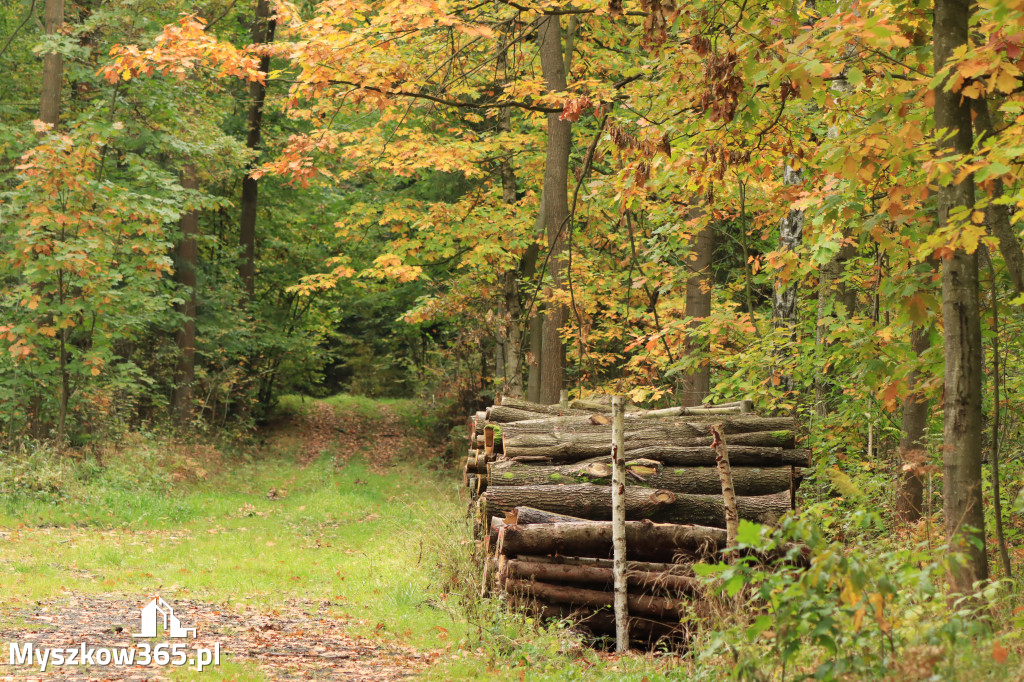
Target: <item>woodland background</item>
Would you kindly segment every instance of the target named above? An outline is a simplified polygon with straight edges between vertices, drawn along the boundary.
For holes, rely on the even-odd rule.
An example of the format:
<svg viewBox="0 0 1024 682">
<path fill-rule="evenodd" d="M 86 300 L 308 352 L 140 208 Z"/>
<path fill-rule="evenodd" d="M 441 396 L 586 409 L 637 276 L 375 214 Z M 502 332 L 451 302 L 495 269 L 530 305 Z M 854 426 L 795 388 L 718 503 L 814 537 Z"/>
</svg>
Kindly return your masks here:
<svg viewBox="0 0 1024 682">
<path fill-rule="evenodd" d="M 737 675 L 753 675 L 767 649 L 782 668 L 797 655 L 821 675 L 879 675 L 915 660 L 930 672 L 943 657 L 997 676 L 1010 651 L 1019 659 L 1023 614 L 1014 575 L 1024 558 L 1022 423 L 1024 260 L 1020 239 L 1024 184 L 1024 5 L 1016 0 L 831 2 L 533 1 L 25 0 L 0 7 L 0 187 L 0 445 L 9 475 L 0 488 L 6 495 L 40 492 L 18 463 L 40 449 L 85 460 L 133 432 L 236 434 L 269 421 L 282 394 L 418 397 L 442 438 L 455 418 L 503 393 L 556 403 L 560 394 L 620 393 L 647 407 L 752 398 L 761 412 L 798 414 L 815 461 L 801 511 L 777 533 L 802 539 L 821 552 L 812 576 L 731 573 L 726 577 L 759 586 L 772 605 L 764 621 L 726 623 L 713 633 Z"/>
</svg>

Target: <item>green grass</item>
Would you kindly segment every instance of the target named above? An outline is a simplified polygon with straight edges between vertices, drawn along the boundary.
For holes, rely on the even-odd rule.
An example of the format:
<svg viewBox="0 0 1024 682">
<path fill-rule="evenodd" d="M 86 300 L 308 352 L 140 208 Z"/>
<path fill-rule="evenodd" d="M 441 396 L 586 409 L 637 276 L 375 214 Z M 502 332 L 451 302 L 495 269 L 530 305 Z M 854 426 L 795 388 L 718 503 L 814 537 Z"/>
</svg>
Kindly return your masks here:
<svg viewBox="0 0 1024 682">
<path fill-rule="evenodd" d="M 385 474 L 372 472 L 360 458 L 335 471 L 326 455 L 304 470 L 285 459 L 273 459 L 241 465 L 180 492 L 112 491 L 100 496 L 109 507 L 101 507 L 95 499 L 48 508 L 38 502 L 25 504 L 15 515 L 9 510 L 0 516 L 0 527 L 10 534 L 0 548 L 0 589 L 10 606 L 57 597 L 63 589 L 85 593 L 115 591 L 126 594 L 148 594 L 161 590 L 167 597 L 186 596 L 203 600 L 271 607 L 289 598 L 322 599 L 341 597 L 347 606 L 340 615 L 381 623 L 414 645 L 429 645 L 436 627 L 453 628 L 452 618 L 430 604 L 429 550 L 424 558 L 423 540 L 438 515 L 455 515 L 454 477 L 432 477 L 412 463 L 402 463 Z M 283 499 L 267 499 L 271 487 L 288 491 Z M 43 522 L 58 524 L 58 528 L 31 528 Z M 85 529 L 69 524 L 87 522 Z"/>
</svg>

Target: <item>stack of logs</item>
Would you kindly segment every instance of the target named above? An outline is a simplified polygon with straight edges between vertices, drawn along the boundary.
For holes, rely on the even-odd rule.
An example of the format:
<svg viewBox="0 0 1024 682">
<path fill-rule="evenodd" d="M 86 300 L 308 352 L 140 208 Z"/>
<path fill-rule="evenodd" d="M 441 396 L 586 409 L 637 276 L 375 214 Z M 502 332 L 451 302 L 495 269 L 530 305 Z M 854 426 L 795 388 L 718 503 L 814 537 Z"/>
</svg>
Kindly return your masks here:
<svg viewBox="0 0 1024 682">
<path fill-rule="evenodd" d="M 568 617 L 598 634 L 613 634 L 611 540 L 611 406 L 574 400 L 567 408 L 507 398 L 469 419 L 470 452 L 464 469 L 464 480 L 475 502 L 476 527 L 488 557 L 484 570 L 484 590 L 494 587 L 522 599 L 544 617 Z M 749 401 L 714 406 L 627 412 L 625 420 L 626 501 L 630 636 L 637 643 L 684 636 L 683 615 L 705 613 L 709 608 L 690 567 L 696 561 L 719 558 L 726 547 L 725 508 L 710 427 L 719 423 L 726 439 L 739 518 L 770 525 L 795 505 L 795 495 L 811 453 L 795 447 L 794 419 L 753 415 Z"/>
</svg>

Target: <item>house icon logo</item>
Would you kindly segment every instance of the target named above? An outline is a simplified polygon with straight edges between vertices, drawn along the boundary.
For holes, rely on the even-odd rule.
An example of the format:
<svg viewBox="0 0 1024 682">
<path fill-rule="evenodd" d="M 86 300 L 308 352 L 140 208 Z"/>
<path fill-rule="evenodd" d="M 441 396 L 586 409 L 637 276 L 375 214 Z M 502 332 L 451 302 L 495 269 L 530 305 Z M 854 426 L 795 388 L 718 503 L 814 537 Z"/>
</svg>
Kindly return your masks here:
<svg viewBox="0 0 1024 682">
<path fill-rule="evenodd" d="M 196 635 L 196 628 L 182 628 L 179 618 L 174 615 L 172 607 L 161 597 L 156 597 L 141 609 L 141 617 L 142 633 L 131 635 L 135 638 L 157 637 L 158 623 L 162 618 L 163 630 L 168 637 L 177 638 L 186 638 L 191 634 L 194 639 Z"/>
</svg>

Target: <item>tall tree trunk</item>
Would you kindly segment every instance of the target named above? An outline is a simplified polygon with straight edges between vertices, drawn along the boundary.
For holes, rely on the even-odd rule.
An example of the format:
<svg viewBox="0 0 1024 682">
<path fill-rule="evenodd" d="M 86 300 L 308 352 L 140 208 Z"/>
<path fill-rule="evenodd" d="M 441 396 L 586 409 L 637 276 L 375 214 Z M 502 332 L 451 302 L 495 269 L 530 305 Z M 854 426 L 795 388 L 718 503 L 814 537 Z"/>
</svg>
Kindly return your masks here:
<svg viewBox="0 0 1024 682">
<path fill-rule="evenodd" d="M 929 406 L 920 388 L 921 378 L 919 371 L 915 370 L 908 375 L 909 393 L 903 402 L 902 433 L 899 448 L 900 459 L 902 463 L 902 482 L 897 504 L 897 514 L 902 521 L 909 523 L 914 522 L 921 518 L 923 503 L 923 476 L 922 469 L 926 461 L 924 449 Z M 928 328 L 916 327 L 912 330 L 911 343 L 915 355 L 920 356 L 930 347 L 929 332 Z"/>
<path fill-rule="evenodd" d="M 773 324 L 777 332 L 784 336 L 788 342 L 794 337 L 799 317 L 798 304 L 798 285 L 794 282 L 784 283 L 776 279 L 774 283 L 773 308 Z M 780 221 L 779 228 L 779 249 L 785 251 L 794 251 L 801 246 L 805 213 L 803 209 L 790 209 Z M 792 390 L 794 378 L 777 366 L 773 371 L 773 383 L 781 385 L 784 390 Z M 802 171 L 793 168 L 787 164 L 784 170 L 784 184 L 789 185 L 799 185 L 803 183 Z M 778 357 L 782 358 L 786 352 L 778 351 Z"/>
<path fill-rule="evenodd" d="M 711 311 L 711 289 L 712 285 L 710 268 L 714 247 L 714 235 L 710 225 L 706 225 L 695 237 L 694 252 L 689 267 L 693 273 L 686 283 L 685 314 L 690 320 L 689 327 L 699 327 L 703 320 L 709 316 Z M 684 375 L 681 380 L 681 388 L 679 404 L 683 406 L 694 406 L 702 404 L 710 389 L 710 370 L 709 359 L 703 358 L 699 367 Z M 707 345 L 693 335 L 688 333 L 686 344 L 688 354 L 698 355 L 707 352 Z"/>
<path fill-rule="evenodd" d="M 504 310 L 505 324 L 500 326 L 504 331 L 504 338 L 500 341 L 503 351 L 501 372 L 504 376 L 501 394 L 517 398 L 524 398 L 522 351 L 523 328 L 521 292 L 519 284 L 520 278 L 527 279 L 535 269 L 537 249 L 534 245 L 523 254 L 517 267 L 511 267 L 504 272 L 503 279 Z M 517 180 L 510 153 L 499 160 L 498 169 L 502 187 L 503 202 L 510 207 L 517 202 Z M 497 71 L 507 80 L 509 76 L 507 66 L 508 34 L 503 32 L 496 61 Z M 505 108 L 499 113 L 498 132 L 511 132 L 511 108 Z"/>
<path fill-rule="evenodd" d="M 174 279 L 183 290 L 184 302 L 178 305 L 178 311 L 184 319 L 176 335 L 176 342 L 178 349 L 178 359 L 170 408 L 173 418 L 180 424 L 186 423 L 191 413 L 192 387 L 194 376 L 196 333 L 196 272 L 198 257 L 196 236 L 198 232 L 198 210 L 190 210 L 182 214 L 179 223 L 181 235 L 176 248 Z M 188 164 L 182 169 L 181 182 L 183 189 L 194 191 L 199 187 L 195 166 Z"/>
<path fill-rule="evenodd" d="M 242 258 L 239 268 L 239 274 L 249 302 L 253 302 L 255 287 L 255 250 L 258 201 L 258 181 L 249 175 L 255 160 L 246 171 L 242 181 L 241 215 L 240 226 L 240 243 Z M 248 149 L 254 152 L 260 149 L 262 119 L 266 90 L 265 84 L 253 80 L 249 85 L 250 99 L 246 145 Z M 270 0 L 257 0 L 252 31 L 252 40 L 254 44 L 265 44 L 273 41 L 276 21 L 270 18 Z M 270 61 L 269 56 L 262 56 L 260 62 L 260 70 L 265 73 L 269 73 Z"/>
<path fill-rule="evenodd" d="M 984 514 L 982 497 L 981 416 L 982 358 L 979 294 L 978 254 L 959 249 L 943 261 L 942 276 L 945 365 L 944 388 L 943 503 L 946 532 L 951 551 L 964 553 L 965 561 L 951 563 L 950 582 L 954 592 L 967 593 L 975 581 L 987 579 L 988 571 L 985 549 Z M 952 153 L 963 155 L 971 153 L 973 139 L 970 101 L 957 92 L 947 91 L 949 78 L 935 92 L 935 126 L 945 138 L 940 141 Z M 936 0 L 934 19 L 934 69 L 939 74 L 957 49 L 968 44 L 968 29 L 971 7 L 969 0 Z M 974 176 L 968 176 L 958 184 L 939 185 L 938 225 L 941 229 L 947 224 L 950 213 L 959 208 L 972 209 L 974 204 Z"/>
<path fill-rule="evenodd" d="M 817 311 L 816 344 L 819 349 L 825 349 L 830 345 L 826 337 L 830 325 L 822 323 L 829 316 L 848 316 L 852 313 L 856 298 L 855 292 L 842 281 L 846 266 L 846 262 L 856 255 L 856 246 L 844 243 L 832 258 L 819 269 L 818 305 Z M 815 411 L 818 416 L 825 416 L 832 410 L 837 392 L 829 375 L 829 363 L 824 363 L 814 381 L 815 397 Z M 845 243 L 846 234 L 843 238 Z"/>
<path fill-rule="evenodd" d="M 40 100 L 40 111 L 39 118 L 44 122 L 55 126 L 59 120 L 63 75 L 63 59 L 61 54 L 56 52 L 49 52 L 43 55 L 43 73 Z M 64 22 L 64 0 L 46 0 L 44 12 L 44 27 L 46 34 L 50 36 L 60 33 Z"/>
<path fill-rule="evenodd" d="M 565 236 L 569 217 L 568 198 L 568 162 L 571 143 L 571 122 L 560 120 L 559 113 L 547 113 L 547 140 L 544 179 L 544 220 L 549 250 L 548 271 L 551 289 L 556 292 L 561 288 L 565 266 L 564 257 L 566 242 Z M 565 350 L 560 334 L 568 316 L 567 307 L 561 304 L 549 303 L 543 322 L 543 352 L 541 358 L 540 403 L 557 404 L 564 383 L 565 363 Z M 541 65 L 546 87 L 549 92 L 562 92 L 566 90 L 565 59 L 562 48 L 560 15 L 546 15 L 540 21 L 538 29 L 538 41 Z"/>
</svg>

